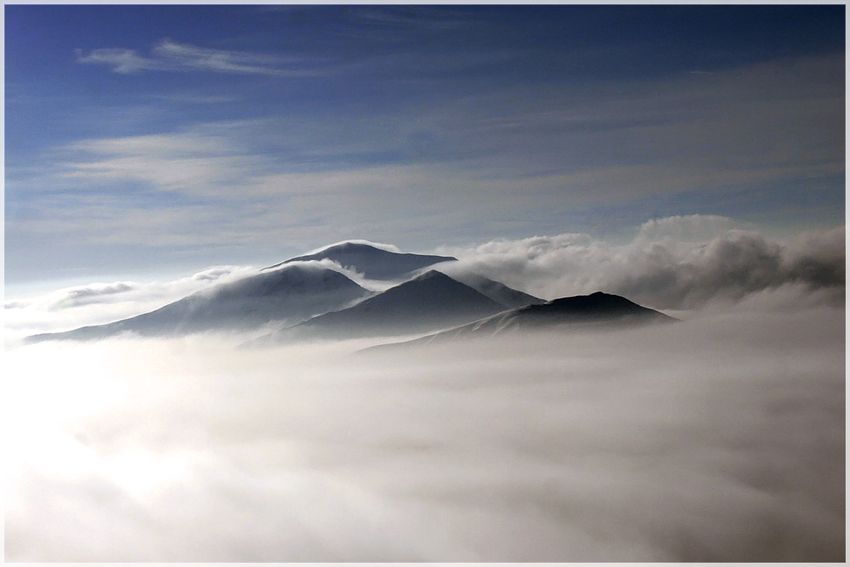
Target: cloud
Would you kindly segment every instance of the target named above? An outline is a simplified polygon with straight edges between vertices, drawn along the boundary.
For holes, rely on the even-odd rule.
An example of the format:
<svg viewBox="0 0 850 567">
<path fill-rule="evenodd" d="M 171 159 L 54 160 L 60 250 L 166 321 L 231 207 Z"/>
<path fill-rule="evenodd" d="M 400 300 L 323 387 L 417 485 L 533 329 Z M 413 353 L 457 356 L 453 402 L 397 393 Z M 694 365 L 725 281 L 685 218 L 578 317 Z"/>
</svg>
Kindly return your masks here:
<svg viewBox="0 0 850 567">
<path fill-rule="evenodd" d="M 111 296 L 127 292 L 134 289 L 133 284 L 122 282 L 117 282 L 110 284 L 95 284 L 88 286 L 69 289 L 64 291 L 64 297 L 59 300 L 52 305 L 50 309 L 65 309 L 103 301 L 105 296 Z"/>
<path fill-rule="evenodd" d="M 191 276 L 193 280 L 200 281 L 214 281 L 219 279 L 223 276 L 233 273 L 234 267 L 228 266 L 224 267 L 215 267 L 197 273 Z"/>
<path fill-rule="evenodd" d="M 440 252 L 453 254 L 462 260 L 458 268 L 474 271 L 539 296 L 549 299 L 601 290 L 621 294 L 635 301 L 663 309 L 694 309 L 713 303 L 735 303 L 752 294 L 789 286 L 811 296 L 834 305 L 843 303 L 845 284 L 844 227 L 800 235 L 781 243 L 756 232 L 730 228 L 736 224 L 731 218 L 690 216 L 650 220 L 641 226 L 632 242 L 617 245 L 582 234 L 564 234 L 513 240 L 498 240 L 464 248 L 452 247 L 439 248 Z"/>
<path fill-rule="evenodd" d="M 443 9 L 437 11 L 417 6 L 360 6 L 347 12 L 355 23 L 354 27 L 351 31 L 359 31 L 362 35 L 364 26 L 371 33 L 377 33 L 380 39 L 384 37 L 380 32 L 394 32 L 398 34 L 416 32 L 426 32 L 435 33 L 460 30 L 469 27 L 474 23 L 479 31 L 483 22 L 469 13 L 458 10 L 451 10 Z"/>
<path fill-rule="evenodd" d="M 786 261 L 786 267 L 790 278 L 817 286 L 827 287 L 836 286 L 844 286 L 845 280 L 845 265 L 844 260 L 846 256 L 844 229 L 834 229 L 830 231 L 805 232 L 789 243 Z"/>
<path fill-rule="evenodd" d="M 76 50 L 77 62 L 85 64 L 106 65 L 112 67 L 113 72 L 120 74 L 130 74 L 150 70 L 167 70 L 168 66 L 163 62 L 141 56 L 134 50 L 121 48 L 102 48 L 92 50 L 87 54 L 80 50 Z"/>
<path fill-rule="evenodd" d="M 679 215 L 649 220 L 641 225 L 636 239 L 649 241 L 660 240 L 670 240 L 678 242 L 690 242 L 707 240 L 723 234 L 729 230 L 740 226 L 740 222 L 728 217 L 713 215 L 691 214 L 693 215 Z"/>
<path fill-rule="evenodd" d="M 305 68 L 303 59 L 247 52 L 206 48 L 184 43 L 179 43 L 169 39 L 163 39 L 154 45 L 148 57 L 140 55 L 134 50 L 122 48 L 100 48 L 91 50 L 87 53 L 82 50 L 76 50 L 77 62 L 85 64 L 105 65 L 111 67 L 113 72 L 121 74 L 131 74 L 146 71 L 170 71 L 174 72 L 197 71 L 230 74 L 277 76 L 293 77 L 313 75 L 316 71 Z"/>
<path fill-rule="evenodd" d="M 237 97 L 233 96 L 205 94 L 201 93 L 183 92 L 185 93 L 174 93 L 149 95 L 149 98 L 160 101 L 172 102 L 190 105 L 199 105 L 232 103 L 237 101 Z"/>
<path fill-rule="evenodd" d="M 819 309 L 800 312 L 736 313 L 696 317 L 676 325 L 607 334 L 538 337 L 452 345 L 372 359 L 348 355 L 353 344 L 244 351 L 210 337 L 174 341 L 120 340 L 81 345 L 42 344 L 5 353 L 6 449 L 5 557 L 14 561 L 363 561 L 644 561 L 655 562 L 842 561 L 844 557 L 844 315 L 837 310 Z"/>
<path fill-rule="evenodd" d="M 304 255 L 314 254 L 335 246 L 343 244 L 362 244 L 383 250 L 397 253 L 402 251 L 396 246 L 391 244 L 381 243 L 363 239 L 348 239 L 345 240 L 322 246 L 309 251 Z"/>
<path fill-rule="evenodd" d="M 68 287 L 45 293 L 26 296 L 6 303 L 4 318 L 4 338 L 10 345 L 16 340 L 39 331 L 62 331 L 94 324 L 102 324 L 148 312 L 214 284 L 226 282 L 257 273 L 257 268 L 250 266 L 213 266 L 191 275 L 177 278 L 146 281 L 126 281 L 104 282 Z"/>
<path fill-rule="evenodd" d="M 238 129 L 238 124 L 209 124 L 200 127 L 174 133 L 99 139 L 87 139 L 72 143 L 62 149 L 62 154 L 73 157 L 64 162 L 58 177 L 70 180 L 83 180 L 97 184 L 138 183 L 163 191 L 178 192 L 194 195 L 225 195 L 225 187 L 229 189 L 240 183 L 249 171 L 264 170 L 268 165 L 267 158 L 252 153 L 228 137 L 228 133 Z"/>
</svg>

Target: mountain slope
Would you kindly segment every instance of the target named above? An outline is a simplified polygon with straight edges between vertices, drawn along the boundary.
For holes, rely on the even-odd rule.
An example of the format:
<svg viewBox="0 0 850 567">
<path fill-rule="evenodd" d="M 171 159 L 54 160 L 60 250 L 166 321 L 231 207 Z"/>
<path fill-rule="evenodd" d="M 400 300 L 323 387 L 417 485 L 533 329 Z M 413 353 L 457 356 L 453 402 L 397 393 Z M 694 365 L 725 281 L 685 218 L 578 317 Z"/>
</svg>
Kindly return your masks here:
<svg viewBox="0 0 850 567">
<path fill-rule="evenodd" d="M 505 310 L 505 306 L 499 304 L 475 290 L 437 271 L 430 271 L 346 309 L 321 315 L 278 333 L 276 338 L 341 338 L 404 334 L 429 331 L 464 323 Z"/>
<path fill-rule="evenodd" d="M 392 252 L 366 244 L 351 242 L 346 242 L 331 246 L 314 253 L 293 258 L 266 268 L 266 270 L 275 268 L 291 262 L 328 259 L 337 262 L 344 267 L 351 268 L 370 279 L 398 279 L 412 272 L 442 262 L 457 260 L 453 257 Z"/>
<path fill-rule="evenodd" d="M 523 307 L 530 305 L 547 303 L 547 301 L 509 287 L 501 283 L 476 274 L 450 274 L 452 278 L 476 290 L 498 303 L 508 308 L 513 309 Z"/>
<path fill-rule="evenodd" d="M 561 298 L 541 304 L 528 306 L 499 313 L 468 324 L 410 341 L 374 347 L 368 351 L 414 344 L 425 344 L 453 340 L 461 338 L 478 338 L 523 331 L 607 327 L 614 327 L 676 321 L 676 319 L 654 310 L 639 305 L 623 297 L 599 292 L 590 295 Z"/>
<path fill-rule="evenodd" d="M 59 339 L 85 340 L 102 338 L 124 332 L 131 332 L 146 336 L 184 334 L 213 330 L 234 330 L 255 328 L 273 321 L 293 323 L 304 320 L 317 314 L 339 309 L 371 293 L 339 272 L 315 265 L 294 265 L 269 271 L 203 290 L 151 312 L 108 324 L 85 327 L 66 332 L 37 335 L 27 338 L 28 342 Z"/>
</svg>

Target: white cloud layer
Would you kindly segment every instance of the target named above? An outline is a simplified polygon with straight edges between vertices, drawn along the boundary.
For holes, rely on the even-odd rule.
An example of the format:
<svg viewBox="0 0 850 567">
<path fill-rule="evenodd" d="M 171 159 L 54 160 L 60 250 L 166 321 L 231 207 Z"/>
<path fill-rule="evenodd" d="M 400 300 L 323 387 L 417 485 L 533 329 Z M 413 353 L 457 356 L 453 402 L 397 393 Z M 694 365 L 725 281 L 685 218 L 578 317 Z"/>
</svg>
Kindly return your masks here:
<svg viewBox="0 0 850 567">
<path fill-rule="evenodd" d="M 36 561 L 839 561 L 844 557 L 844 400 L 843 313 L 828 309 L 789 313 L 736 313 L 695 319 L 679 324 L 606 335 L 559 337 L 451 346 L 377 359 L 347 355 L 346 347 L 308 347 L 239 351 L 211 338 L 165 341 L 112 341 L 82 345 L 42 344 L 7 352 L 4 427 L 7 437 L 6 559 Z"/>
<path fill-rule="evenodd" d="M 546 299 L 599 291 L 620 294 L 640 303 L 660 309 L 695 309 L 710 303 L 736 303 L 752 295 L 786 290 L 787 302 L 843 304 L 845 284 L 845 233 L 843 227 L 801 234 L 784 241 L 769 238 L 757 232 L 737 229 L 732 219 L 714 216 L 690 215 L 648 221 L 640 227 L 635 238 L 626 244 L 618 245 L 583 234 L 563 234 L 512 240 L 496 240 L 473 246 L 438 248 L 439 252 L 452 254 L 461 259 L 460 269 L 476 272 Z"/>
</svg>

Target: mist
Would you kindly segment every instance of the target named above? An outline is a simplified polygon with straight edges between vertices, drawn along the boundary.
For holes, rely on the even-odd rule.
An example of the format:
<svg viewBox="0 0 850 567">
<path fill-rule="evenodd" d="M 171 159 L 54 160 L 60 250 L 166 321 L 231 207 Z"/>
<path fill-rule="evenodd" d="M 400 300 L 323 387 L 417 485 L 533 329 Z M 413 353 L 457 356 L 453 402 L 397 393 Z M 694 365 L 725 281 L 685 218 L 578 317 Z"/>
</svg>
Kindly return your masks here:
<svg viewBox="0 0 850 567">
<path fill-rule="evenodd" d="M 372 342 L 345 342 L 241 350 L 222 337 L 202 336 L 165 340 L 124 338 L 91 343 L 42 343 L 6 352 L 6 409 L 7 454 L 6 559 L 20 561 L 844 561 L 844 311 L 819 306 L 782 313 L 753 304 L 748 310 L 697 313 L 681 323 L 605 333 L 528 335 L 364 354 L 356 352 Z"/>
</svg>

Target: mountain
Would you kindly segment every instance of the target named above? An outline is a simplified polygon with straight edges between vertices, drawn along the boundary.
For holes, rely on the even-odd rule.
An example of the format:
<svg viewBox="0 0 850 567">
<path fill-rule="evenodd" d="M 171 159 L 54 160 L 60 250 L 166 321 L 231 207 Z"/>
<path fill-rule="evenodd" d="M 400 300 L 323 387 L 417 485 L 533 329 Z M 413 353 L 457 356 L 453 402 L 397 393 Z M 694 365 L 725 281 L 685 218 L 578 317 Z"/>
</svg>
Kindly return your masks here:
<svg viewBox="0 0 850 567">
<path fill-rule="evenodd" d="M 590 295 L 561 298 L 541 304 L 532 305 L 499 313 L 468 324 L 410 341 L 374 347 L 368 351 L 414 344 L 426 344 L 465 338 L 485 337 L 520 331 L 609 327 L 618 327 L 651 323 L 672 322 L 678 320 L 662 313 L 639 305 L 623 297 L 601 292 L 597 292 Z"/>
<path fill-rule="evenodd" d="M 273 269 L 291 262 L 329 259 L 363 274 L 367 279 L 399 279 L 413 272 L 441 262 L 456 261 L 455 257 L 392 252 L 367 244 L 355 242 L 346 242 L 333 245 L 314 253 L 293 258 L 263 269 L 266 270 Z"/>
<path fill-rule="evenodd" d="M 464 323 L 505 310 L 505 307 L 466 285 L 457 281 L 442 273 L 432 270 L 343 310 L 323 314 L 275 334 L 273 339 L 328 338 L 346 338 L 405 334 L 430 331 Z"/>
<path fill-rule="evenodd" d="M 368 291 L 337 271 L 314 265 L 294 265 L 264 272 L 235 281 L 214 286 L 191 295 L 151 312 L 104 325 L 90 326 L 66 332 L 35 335 L 28 338 L 28 342 L 61 339 L 85 340 L 102 338 L 124 332 L 131 332 L 146 336 L 183 334 L 214 330 L 242 330 L 256 328 L 274 321 L 292 324 L 322 313 L 342 308 L 369 295 Z"/>
<path fill-rule="evenodd" d="M 511 288 L 501 283 L 476 274 L 451 274 L 452 278 L 476 290 L 496 302 L 508 308 L 513 309 L 535 304 L 541 304 L 546 303 L 546 301 L 526 293 Z"/>
</svg>

